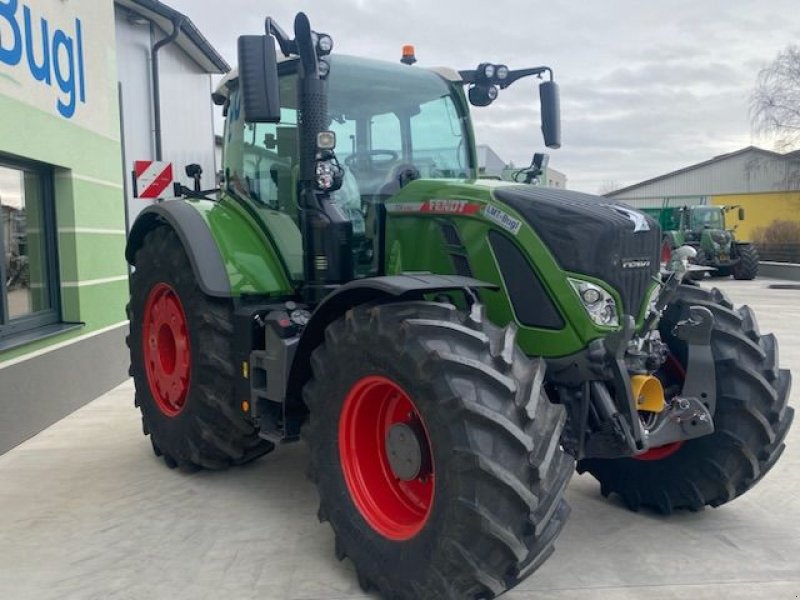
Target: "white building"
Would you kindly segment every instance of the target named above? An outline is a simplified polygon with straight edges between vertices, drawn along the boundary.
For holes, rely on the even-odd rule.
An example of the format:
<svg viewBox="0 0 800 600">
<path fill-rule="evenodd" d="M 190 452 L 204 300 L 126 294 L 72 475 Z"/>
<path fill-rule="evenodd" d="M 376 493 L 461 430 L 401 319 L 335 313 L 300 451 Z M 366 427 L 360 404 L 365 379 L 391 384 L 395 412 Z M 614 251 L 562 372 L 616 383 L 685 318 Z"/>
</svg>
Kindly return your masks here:
<svg viewBox="0 0 800 600">
<path fill-rule="evenodd" d="M 125 306 L 129 296 L 128 269 L 123 253 L 129 225 L 147 202 L 132 198 L 131 173 L 134 161 L 161 158 L 175 163 L 177 176 L 183 176 L 186 163 L 200 163 L 204 169 L 203 186 L 213 188 L 215 167 L 210 74 L 227 72 L 228 66 L 186 17 L 157 0 L 0 0 L 0 252 L 0 453 L 5 452 L 126 379 L 129 360 L 125 339 L 128 328 Z"/>
</svg>

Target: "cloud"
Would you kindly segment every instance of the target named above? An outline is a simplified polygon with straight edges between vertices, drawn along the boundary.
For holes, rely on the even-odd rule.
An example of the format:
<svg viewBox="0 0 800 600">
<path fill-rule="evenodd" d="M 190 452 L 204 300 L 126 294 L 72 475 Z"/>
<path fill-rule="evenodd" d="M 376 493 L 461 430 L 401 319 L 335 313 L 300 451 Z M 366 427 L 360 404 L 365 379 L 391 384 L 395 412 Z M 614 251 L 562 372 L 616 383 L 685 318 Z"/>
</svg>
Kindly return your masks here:
<svg viewBox="0 0 800 600">
<path fill-rule="evenodd" d="M 551 153 L 551 166 L 566 173 L 571 187 L 594 193 L 605 180 L 628 185 L 739 148 L 751 142 L 747 106 L 757 71 L 800 34 L 800 16 L 794 0 L 773 0 L 768 4 L 751 0 L 730 0 L 724 4 L 682 0 L 665 0 L 659 3 L 624 0 L 584 3 L 561 1 L 540 4 L 501 0 L 485 3 L 439 0 L 435 3 L 418 0 L 308 0 L 302 4 L 314 28 L 332 34 L 337 52 L 398 61 L 402 44 L 415 43 L 420 67 L 444 65 L 471 69 L 481 61 L 502 62 L 516 68 L 545 64 L 553 67 L 561 88 L 564 145 Z M 490 145 L 504 160 L 522 164 L 543 147 L 539 126 L 538 96 L 534 82 L 525 79 L 502 93 L 495 105 L 473 111 L 478 142 Z M 167 0 L 168 4 L 188 15 L 232 65 L 236 62 L 235 51 L 237 35 L 262 32 L 266 10 L 289 32 L 299 3 L 264 3 L 257 0 L 225 0 L 223 15 L 219 4 L 184 0 Z"/>
</svg>

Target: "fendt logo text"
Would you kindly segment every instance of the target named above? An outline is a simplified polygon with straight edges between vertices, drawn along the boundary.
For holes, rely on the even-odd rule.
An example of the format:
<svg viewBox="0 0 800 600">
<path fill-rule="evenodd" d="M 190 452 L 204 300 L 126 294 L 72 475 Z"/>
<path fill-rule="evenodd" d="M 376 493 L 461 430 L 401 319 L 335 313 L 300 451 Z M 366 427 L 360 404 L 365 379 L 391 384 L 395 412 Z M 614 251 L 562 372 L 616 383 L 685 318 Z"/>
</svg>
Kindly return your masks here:
<svg viewBox="0 0 800 600">
<path fill-rule="evenodd" d="M 18 0 L 0 0 L 0 63 L 14 67 L 21 64 L 25 59 L 29 75 L 36 81 L 51 88 L 55 84 L 62 93 L 56 97 L 56 108 L 62 116 L 69 119 L 75 114 L 77 102 L 86 103 L 86 91 L 84 67 L 83 40 L 81 22 L 77 17 L 74 23 L 74 31 L 71 35 L 60 29 L 51 30 L 50 23 L 44 17 L 40 17 L 37 24 L 28 6 L 22 5 L 21 21 L 18 12 L 19 4 Z"/>
</svg>

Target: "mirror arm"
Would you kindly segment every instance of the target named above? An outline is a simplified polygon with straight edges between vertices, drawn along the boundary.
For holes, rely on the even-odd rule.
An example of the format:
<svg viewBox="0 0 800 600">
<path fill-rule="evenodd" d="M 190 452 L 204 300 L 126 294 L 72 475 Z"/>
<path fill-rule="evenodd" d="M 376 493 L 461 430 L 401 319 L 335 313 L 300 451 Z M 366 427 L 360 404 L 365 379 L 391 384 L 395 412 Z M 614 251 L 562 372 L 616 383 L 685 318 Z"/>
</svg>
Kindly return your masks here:
<svg viewBox="0 0 800 600">
<path fill-rule="evenodd" d="M 265 19 L 265 29 L 267 36 L 271 35 L 275 37 L 282 53 L 286 57 L 297 53 L 297 49 L 295 41 L 290 39 L 286 33 L 270 16 Z"/>
<path fill-rule="evenodd" d="M 539 76 L 544 73 L 549 73 L 549 80 L 553 82 L 553 70 L 549 67 L 542 66 L 532 68 L 510 71 L 508 77 L 499 84 L 501 89 L 504 89 L 508 87 L 518 80 L 525 77 L 533 75 Z"/>
<path fill-rule="evenodd" d="M 502 89 L 509 87 L 513 83 L 522 78 L 533 75 L 540 75 L 548 72 L 550 81 L 552 81 L 554 76 L 551 68 L 544 66 L 529 68 L 510 71 L 505 80 L 494 80 L 493 83 L 497 85 Z M 478 72 L 475 70 L 462 70 L 458 72 L 461 79 L 461 84 L 465 85 L 479 82 Z"/>
</svg>

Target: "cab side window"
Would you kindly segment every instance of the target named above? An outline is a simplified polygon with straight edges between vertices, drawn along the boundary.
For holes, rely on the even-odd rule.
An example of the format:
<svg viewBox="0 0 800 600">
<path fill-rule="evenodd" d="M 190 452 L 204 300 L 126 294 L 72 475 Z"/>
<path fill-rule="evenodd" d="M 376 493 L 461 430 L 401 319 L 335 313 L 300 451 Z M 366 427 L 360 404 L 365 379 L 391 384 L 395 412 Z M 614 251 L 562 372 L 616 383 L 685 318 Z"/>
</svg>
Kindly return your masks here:
<svg viewBox="0 0 800 600">
<path fill-rule="evenodd" d="M 286 74 L 280 81 L 282 103 L 280 123 L 245 123 L 240 110 L 241 96 L 238 90 L 232 92 L 226 135 L 226 154 L 224 158 L 230 186 L 234 192 L 251 198 L 266 207 L 293 215 L 297 213 L 295 188 L 298 154 L 297 125 L 297 111 L 294 107 L 296 95 L 296 76 Z"/>
</svg>

